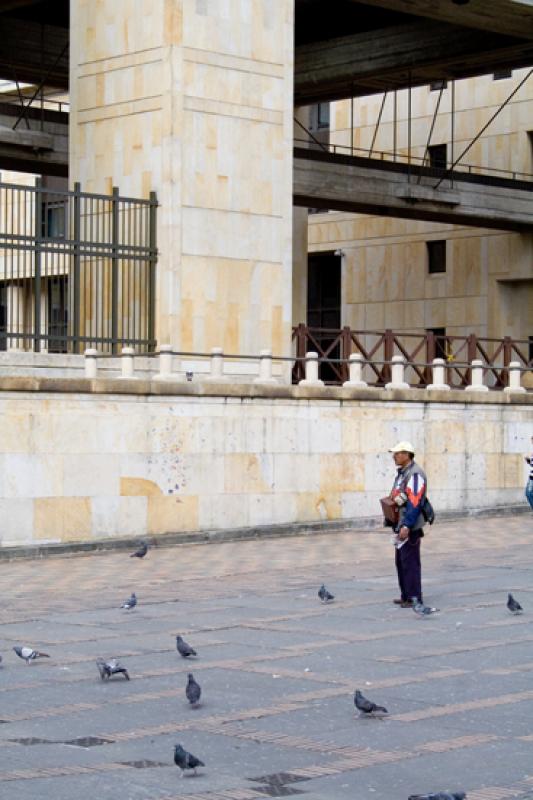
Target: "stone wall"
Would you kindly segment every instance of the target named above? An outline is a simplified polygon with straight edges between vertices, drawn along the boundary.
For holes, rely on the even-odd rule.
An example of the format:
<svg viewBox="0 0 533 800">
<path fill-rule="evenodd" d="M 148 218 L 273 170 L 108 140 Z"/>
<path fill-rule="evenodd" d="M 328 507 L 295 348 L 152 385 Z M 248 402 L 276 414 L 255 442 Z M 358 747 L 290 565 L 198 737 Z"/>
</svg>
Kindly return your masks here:
<svg viewBox="0 0 533 800">
<path fill-rule="evenodd" d="M 524 458 L 533 428 L 533 396 L 494 392 L 476 395 L 457 391 L 428 393 L 421 390 L 392 390 L 243 385 L 183 384 L 142 380 L 18 377 L 0 378 L 0 498 L 2 546 L 134 536 L 334 520 L 350 520 L 379 515 L 379 497 L 388 491 L 395 470 L 386 448 L 399 439 L 412 440 L 429 477 L 430 495 L 438 512 L 521 504 L 526 473 Z"/>
</svg>

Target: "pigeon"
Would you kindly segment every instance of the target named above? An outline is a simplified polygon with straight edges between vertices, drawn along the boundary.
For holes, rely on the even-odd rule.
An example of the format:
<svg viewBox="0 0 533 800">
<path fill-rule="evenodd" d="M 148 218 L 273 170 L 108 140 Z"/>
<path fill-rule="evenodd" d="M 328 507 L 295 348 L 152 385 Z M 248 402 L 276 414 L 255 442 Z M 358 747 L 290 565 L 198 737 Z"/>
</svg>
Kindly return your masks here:
<svg viewBox="0 0 533 800">
<path fill-rule="evenodd" d="M 519 602 L 515 599 L 511 593 L 508 594 L 507 608 L 512 614 L 517 615 L 522 613 L 523 609 Z"/>
<path fill-rule="evenodd" d="M 130 557 L 143 558 L 144 558 L 148 551 L 148 546 L 146 542 L 142 540 L 139 547 L 134 553 L 130 554 Z"/>
<path fill-rule="evenodd" d="M 413 610 L 418 616 L 423 617 L 428 616 L 439 611 L 437 608 L 424 605 L 425 604 L 417 599 L 419 598 L 412 598 L 412 604 Z"/>
<path fill-rule="evenodd" d="M 179 744 L 175 745 L 174 758 L 174 762 L 181 770 L 181 776 L 182 778 L 186 770 L 194 770 L 194 774 L 196 775 L 196 768 L 202 766 L 206 765 L 199 759 L 187 751 Z"/>
<path fill-rule="evenodd" d="M 326 603 L 334 600 L 334 596 L 327 590 L 324 584 L 322 584 L 318 592 L 318 596 L 323 603 Z"/>
<path fill-rule="evenodd" d="M 361 715 L 369 715 L 377 713 L 380 714 L 386 714 L 388 713 L 387 709 L 372 702 L 365 698 L 359 690 L 356 690 L 354 698 L 354 703 L 356 707 L 361 713 Z"/>
<path fill-rule="evenodd" d="M 125 601 L 121 606 L 121 608 L 128 610 L 132 609 L 137 605 L 137 601 L 136 594 L 133 592 L 128 600 Z"/>
<path fill-rule="evenodd" d="M 201 695 L 201 687 L 195 680 L 191 672 L 188 675 L 188 681 L 185 692 L 188 700 L 191 706 L 197 706 L 199 703 Z"/>
<path fill-rule="evenodd" d="M 106 661 L 101 658 L 97 658 L 96 663 L 102 680 L 107 680 L 115 674 L 123 674 L 128 682 L 130 679 L 127 669 L 120 664 L 117 659 L 110 659 Z"/>
<path fill-rule="evenodd" d="M 181 656 L 185 658 L 191 656 L 196 656 L 197 652 L 186 642 L 184 641 L 182 637 L 178 635 L 176 638 L 176 646 L 178 651 Z"/>
<path fill-rule="evenodd" d="M 463 792 L 458 792 L 442 791 L 444 792 L 439 792 L 422 795 L 410 795 L 408 800 L 465 800 L 467 794 Z"/>
<path fill-rule="evenodd" d="M 34 660 L 38 658 L 47 658 L 51 657 L 48 654 L 37 651 L 29 647 L 21 646 L 14 646 L 13 649 L 20 658 L 25 660 L 28 665 Z"/>
</svg>

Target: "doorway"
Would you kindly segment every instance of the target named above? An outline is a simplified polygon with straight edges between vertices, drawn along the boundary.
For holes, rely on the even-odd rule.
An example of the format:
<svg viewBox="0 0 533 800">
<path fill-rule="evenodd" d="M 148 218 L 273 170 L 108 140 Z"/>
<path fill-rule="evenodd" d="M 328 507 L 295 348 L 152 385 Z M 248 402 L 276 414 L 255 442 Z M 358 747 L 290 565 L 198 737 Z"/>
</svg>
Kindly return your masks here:
<svg viewBox="0 0 533 800">
<path fill-rule="evenodd" d="M 309 254 L 308 261 L 307 327 L 313 329 L 313 335 L 322 351 L 327 351 L 338 335 L 341 327 L 341 256 L 331 252 Z M 331 365 L 322 362 L 319 369 L 320 378 L 327 383 L 338 383 L 338 379 Z M 331 359 L 340 358 L 341 354 L 339 343 L 327 354 Z"/>
</svg>

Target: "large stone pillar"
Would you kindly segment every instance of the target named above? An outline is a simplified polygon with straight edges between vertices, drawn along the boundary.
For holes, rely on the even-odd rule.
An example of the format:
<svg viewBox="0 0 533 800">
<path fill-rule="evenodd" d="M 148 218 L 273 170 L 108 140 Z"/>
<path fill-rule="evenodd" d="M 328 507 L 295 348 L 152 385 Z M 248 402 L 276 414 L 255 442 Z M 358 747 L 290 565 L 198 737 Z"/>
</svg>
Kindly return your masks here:
<svg viewBox="0 0 533 800">
<path fill-rule="evenodd" d="M 107 192 L 116 184 L 123 195 L 147 197 L 151 189 L 158 194 L 157 339 L 187 350 L 206 351 L 216 345 L 231 353 L 258 353 L 263 347 L 287 356 L 290 349 L 292 224 L 293 0 L 120 0 L 71 0 L 71 71 L 70 182 L 80 181 L 84 190 Z"/>
</svg>

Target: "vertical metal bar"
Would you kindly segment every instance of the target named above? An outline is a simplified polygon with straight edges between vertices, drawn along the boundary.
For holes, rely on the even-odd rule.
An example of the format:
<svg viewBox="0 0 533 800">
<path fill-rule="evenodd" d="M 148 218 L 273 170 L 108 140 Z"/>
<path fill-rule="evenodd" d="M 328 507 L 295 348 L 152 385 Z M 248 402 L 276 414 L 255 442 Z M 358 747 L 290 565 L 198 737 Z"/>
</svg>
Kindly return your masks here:
<svg viewBox="0 0 533 800">
<path fill-rule="evenodd" d="M 353 157 L 354 147 L 354 104 L 353 89 L 352 85 L 351 99 L 350 112 L 350 138 L 351 154 Z"/>
<path fill-rule="evenodd" d="M 412 105 L 411 74 L 409 71 L 408 86 L 408 183 L 410 183 L 411 174 L 411 121 Z"/>
<path fill-rule="evenodd" d="M 41 290 L 42 286 L 41 277 L 41 258 L 42 236 L 43 214 L 43 202 L 42 179 L 37 177 L 35 188 L 35 248 L 34 271 L 34 328 L 33 332 L 34 348 L 34 352 L 40 352 L 41 347 L 40 342 L 41 306 Z"/>
<path fill-rule="evenodd" d="M 77 181 L 74 185 L 73 212 L 73 258 L 72 279 L 73 283 L 72 290 L 73 303 L 72 312 L 72 330 L 73 340 L 72 351 L 77 354 L 81 353 L 80 330 L 80 295 L 81 263 L 80 253 L 81 235 L 81 184 Z"/>
<path fill-rule="evenodd" d="M 112 353 L 118 353 L 118 304 L 119 300 L 118 291 L 118 279 L 119 275 L 118 270 L 118 258 L 119 218 L 119 191 L 118 187 L 113 187 L 111 205 L 112 203 L 112 211 L 111 222 L 112 226 L 111 237 L 111 262 L 112 266 L 111 275 L 111 319 Z"/>
<path fill-rule="evenodd" d="M 393 118 L 393 161 L 396 162 L 397 144 L 397 90 L 394 90 L 394 95 Z"/>
<path fill-rule="evenodd" d="M 156 290 L 156 271 L 157 249 L 156 229 L 157 199 L 156 193 L 152 191 L 149 196 L 150 200 L 149 215 L 149 281 L 148 316 L 148 329 L 149 349 L 156 348 L 155 333 L 155 312 Z"/>
<path fill-rule="evenodd" d="M 454 151 L 455 129 L 455 80 L 452 80 L 451 89 L 451 157 L 450 162 L 453 166 L 454 162 Z M 451 177 L 451 187 L 453 188 L 454 183 L 453 174 L 452 170 Z"/>
</svg>

